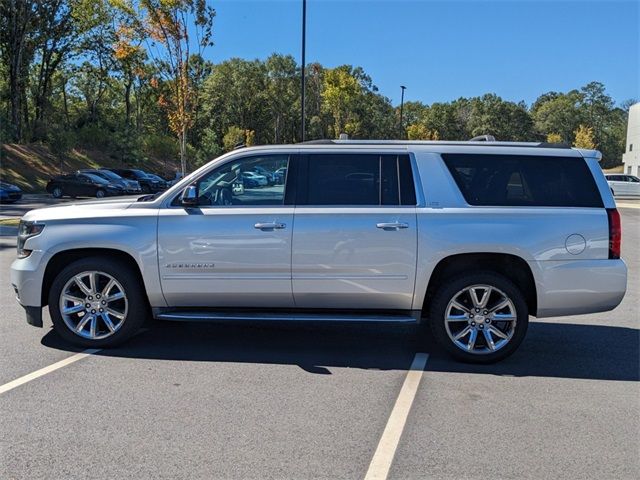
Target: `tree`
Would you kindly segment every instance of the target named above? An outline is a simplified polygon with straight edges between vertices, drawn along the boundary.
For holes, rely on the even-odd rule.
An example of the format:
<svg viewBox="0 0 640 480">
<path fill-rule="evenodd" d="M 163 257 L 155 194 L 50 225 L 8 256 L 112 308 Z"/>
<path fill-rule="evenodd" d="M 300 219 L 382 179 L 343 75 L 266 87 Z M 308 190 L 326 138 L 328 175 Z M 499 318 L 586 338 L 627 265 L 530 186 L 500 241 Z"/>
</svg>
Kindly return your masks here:
<svg viewBox="0 0 640 480">
<path fill-rule="evenodd" d="M 298 114 L 299 110 L 299 102 L 296 106 L 299 95 L 299 85 L 298 68 L 294 59 L 291 55 L 272 54 L 265 62 L 267 81 L 267 102 L 269 106 L 273 128 L 273 135 L 270 140 L 276 143 L 289 142 L 293 141 L 299 128 Z"/>
<path fill-rule="evenodd" d="M 533 123 L 526 107 L 523 103 L 508 102 L 503 100 L 495 94 L 487 94 L 482 97 L 471 99 L 471 113 L 468 126 L 471 130 L 471 135 L 475 136 L 487 134 L 495 136 L 498 140 L 511 141 L 523 141 L 532 140 L 534 136 Z"/>
<path fill-rule="evenodd" d="M 23 137 L 23 121 L 26 115 L 26 91 L 28 79 L 28 69 L 34 56 L 34 37 L 36 30 L 36 23 L 35 19 L 38 2 L 21 0 L 3 0 L 0 4 L 0 50 L 3 59 L 7 66 L 10 109 L 10 120 L 12 128 L 11 137 L 14 141 L 20 141 Z"/>
<path fill-rule="evenodd" d="M 432 131 L 427 128 L 424 124 L 417 123 L 408 126 L 406 130 L 408 140 L 440 140 L 439 134 L 437 130 Z"/>
<path fill-rule="evenodd" d="M 531 110 L 536 131 L 541 135 L 545 136 L 551 133 L 558 134 L 563 142 L 570 143 L 573 139 L 573 133 L 581 122 L 583 116 L 580 108 L 582 100 L 582 95 L 575 90 L 565 94 L 556 93 L 552 98 L 543 101 L 541 96 L 535 103 L 536 108 Z"/>
<path fill-rule="evenodd" d="M 187 136 L 194 120 L 194 113 L 197 109 L 199 95 L 194 86 L 202 72 L 191 70 L 192 46 L 197 48 L 197 56 L 201 57 L 204 50 L 213 44 L 212 37 L 213 19 L 216 11 L 209 6 L 207 0 L 113 0 L 123 14 L 128 15 L 130 24 L 135 25 L 144 36 L 150 38 L 153 46 L 157 41 L 161 48 L 155 48 L 152 55 L 160 75 L 168 88 L 159 98 L 160 105 L 166 110 L 170 128 L 179 139 L 181 169 L 184 176 L 187 169 Z"/>
<path fill-rule="evenodd" d="M 594 130 L 592 127 L 588 127 L 584 125 L 580 125 L 574 134 L 575 138 L 573 145 L 574 147 L 592 150 L 596 148 Z"/>
<path fill-rule="evenodd" d="M 563 143 L 564 141 L 562 135 L 561 135 L 557 133 L 548 133 L 546 137 L 546 142 L 552 144 L 556 144 Z"/>
<path fill-rule="evenodd" d="M 342 66 L 329 70 L 325 70 L 324 77 L 324 88 L 322 94 L 323 106 L 327 112 L 333 116 L 332 135 L 335 139 L 342 133 L 355 134 L 359 128 L 358 121 L 353 114 L 358 96 L 362 94 L 362 87 L 358 80 L 351 72 L 351 67 L 347 66 Z"/>
</svg>

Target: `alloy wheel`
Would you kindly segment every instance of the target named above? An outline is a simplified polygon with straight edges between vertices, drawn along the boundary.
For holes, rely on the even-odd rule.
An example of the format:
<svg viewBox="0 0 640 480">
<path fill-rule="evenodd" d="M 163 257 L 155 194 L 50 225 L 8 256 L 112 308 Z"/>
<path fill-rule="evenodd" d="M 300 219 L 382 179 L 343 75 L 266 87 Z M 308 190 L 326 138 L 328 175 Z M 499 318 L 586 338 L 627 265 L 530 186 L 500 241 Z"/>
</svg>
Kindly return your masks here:
<svg viewBox="0 0 640 480">
<path fill-rule="evenodd" d="M 67 281 L 60 296 L 59 305 L 60 313 L 66 325 L 72 333 L 87 339 L 98 340 L 111 336 L 121 328 L 125 321 L 128 311 L 128 300 L 124 288 L 115 278 L 107 273 L 99 271 L 86 271 L 77 274 Z"/>
<path fill-rule="evenodd" d="M 517 321 L 517 313 L 513 301 L 502 291 L 490 285 L 481 284 L 467 287 L 456 293 L 449 302 L 445 311 L 445 328 L 450 339 L 458 348 L 466 352 L 479 355 L 490 354 L 503 348 L 510 342 L 514 335 Z"/>
</svg>

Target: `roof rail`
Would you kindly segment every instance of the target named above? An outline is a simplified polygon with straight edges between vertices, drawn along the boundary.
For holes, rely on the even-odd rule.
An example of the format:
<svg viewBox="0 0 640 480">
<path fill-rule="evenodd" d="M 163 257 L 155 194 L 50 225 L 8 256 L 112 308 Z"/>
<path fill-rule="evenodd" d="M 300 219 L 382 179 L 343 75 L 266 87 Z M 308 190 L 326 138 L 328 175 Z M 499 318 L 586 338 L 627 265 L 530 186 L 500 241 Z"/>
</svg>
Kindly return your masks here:
<svg viewBox="0 0 640 480">
<path fill-rule="evenodd" d="M 299 142 L 297 145 L 377 145 L 398 145 L 409 146 L 407 145 L 455 146 L 464 147 L 462 146 L 505 147 L 542 148 L 571 149 L 572 148 L 569 144 L 563 143 L 533 142 L 521 142 L 495 141 L 491 135 L 482 135 L 482 139 L 462 141 L 454 141 L 440 140 L 436 141 L 426 140 L 348 140 L 342 140 L 322 139 Z"/>
<path fill-rule="evenodd" d="M 480 135 L 472 138 L 468 141 L 480 141 L 495 142 L 496 140 L 494 136 L 490 135 Z"/>
<path fill-rule="evenodd" d="M 553 143 L 546 142 L 542 142 L 536 146 L 539 148 L 554 148 L 569 149 L 573 148 L 569 144 L 565 142 Z"/>
<path fill-rule="evenodd" d="M 319 144 L 331 144 L 335 143 L 333 140 L 329 139 L 318 139 L 316 140 L 312 140 L 301 142 L 299 143 L 302 144 L 308 145 Z"/>
</svg>

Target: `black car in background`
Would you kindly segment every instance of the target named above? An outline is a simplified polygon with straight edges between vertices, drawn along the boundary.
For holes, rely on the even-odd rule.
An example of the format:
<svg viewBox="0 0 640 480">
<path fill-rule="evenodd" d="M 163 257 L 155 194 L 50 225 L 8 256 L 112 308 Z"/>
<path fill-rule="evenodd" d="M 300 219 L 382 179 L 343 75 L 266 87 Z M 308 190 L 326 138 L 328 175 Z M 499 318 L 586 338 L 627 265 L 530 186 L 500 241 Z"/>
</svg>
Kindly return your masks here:
<svg viewBox="0 0 640 480">
<path fill-rule="evenodd" d="M 161 179 L 153 179 L 145 172 L 139 169 L 129 169 L 107 168 L 102 168 L 99 170 L 108 170 L 126 179 L 134 180 L 139 183 L 143 193 L 156 193 L 164 190 L 168 187 L 167 182 Z"/>
<path fill-rule="evenodd" d="M 94 175 L 102 178 L 113 184 L 122 186 L 124 190 L 127 194 L 137 194 L 142 192 L 140 185 L 137 181 L 123 178 L 117 174 L 109 170 L 83 169 L 78 171 L 78 173 L 86 173 Z"/>
<path fill-rule="evenodd" d="M 123 187 L 112 183 L 98 176 L 88 173 L 73 173 L 71 174 L 56 176 L 47 183 L 46 190 L 56 198 L 60 198 L 64 196 L 77 197 L 86 196 L 91 197 L 102 198 L 106 196 L 111 196 L 122 195 L 126 193 Z"/>
</svg>

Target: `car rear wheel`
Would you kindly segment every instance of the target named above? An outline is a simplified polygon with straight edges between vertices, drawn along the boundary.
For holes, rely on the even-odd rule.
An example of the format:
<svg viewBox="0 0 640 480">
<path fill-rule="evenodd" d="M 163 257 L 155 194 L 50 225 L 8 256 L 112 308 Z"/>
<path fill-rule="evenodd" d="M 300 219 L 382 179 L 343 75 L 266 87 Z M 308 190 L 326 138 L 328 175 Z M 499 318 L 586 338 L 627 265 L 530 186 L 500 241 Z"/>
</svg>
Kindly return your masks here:
<svg viewBox="0 0 640 480">
<path fill-rule="evenodd" d="M 96 192 L 96 198 L 104 198 L 106 196 L 106 192 L 104 190 L 100 189 L 99 188 Z"/>
<path fill-rule="evenodd" d="M 52 196 L 55 198 L 61 198 L 63 195 L 63 191 L 61 187 L 55 187 L 52 191 Z"/>
<path fill-rule="evenodd" d="M 137 275 L 128 265 L 121 261 L 99 257 L 91 257 L 73 262 L 61 271 L 55 279 L 49 292 L 49 309 L 54 328 L 58 334 L 70 343 L 84 347 L 97 347 L 101 348 L 115 346 L 125 341 L 139 329 L 147 315 L 147 306 L 144 292 Z"/>
<path fill-rule="evenodd" d="M 492 363 L 503 359 L 510 355 L 518 348 L 526 333 L 528 325 L 528 308 L 523 294 L 511 281 L 502 275 L 492 272 L 481 272 L 472 274 L 464 274 L 450 279 L 436 293 L 430 306 L 429 319 L 431 330 L 437 342 L 450 354 L 458 360 L 473 363 Z"/>
</svg>

